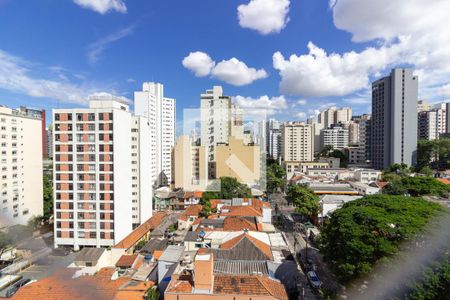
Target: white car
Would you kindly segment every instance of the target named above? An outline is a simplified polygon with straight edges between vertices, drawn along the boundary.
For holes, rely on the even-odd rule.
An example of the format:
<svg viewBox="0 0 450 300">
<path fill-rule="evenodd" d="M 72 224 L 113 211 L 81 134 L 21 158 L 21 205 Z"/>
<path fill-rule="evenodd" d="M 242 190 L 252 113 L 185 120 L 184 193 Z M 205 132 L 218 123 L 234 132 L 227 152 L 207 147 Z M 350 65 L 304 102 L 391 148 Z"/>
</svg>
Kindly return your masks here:
<svg viewBox="0 0 450 300">
<path fill-rule="evenodd" d="M 319 289 L 321 287 L 322 283 L 314 271 L 309 271 L 307 274 L 307 276 L 308 280 L 313 288 Z"/>
</svg>

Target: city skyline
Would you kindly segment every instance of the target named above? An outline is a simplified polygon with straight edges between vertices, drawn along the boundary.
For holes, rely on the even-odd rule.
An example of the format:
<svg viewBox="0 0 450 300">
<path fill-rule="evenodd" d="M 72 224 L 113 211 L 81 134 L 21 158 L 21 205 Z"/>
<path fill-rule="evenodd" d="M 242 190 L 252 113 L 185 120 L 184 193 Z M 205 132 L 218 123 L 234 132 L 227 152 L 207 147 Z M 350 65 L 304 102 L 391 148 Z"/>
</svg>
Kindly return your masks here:
<svg viewBox="0 0 450 300">
<path fill-rule="evenodd" d="M 328 106 L 351 106 L 356 114 L 369 113 L 370 101 L 370 82 L 388 74 L 390 68 L 397 66 L 413 66 L 420 78 L 419 99 L 427 99 L 433 102 L 448 99 L 450 92 L 445 74 L 450 73 L 446 65 L 436 63 L 436 58 L 445 59 L 446 53 L 429 53 L 421 44 L 428 43 L 445 50 L 445 38 L 437 44 L 434 33 L 436 27 L 445 35 L 447 29 L 440 26 L 431 26 L 444 20 L 440 14 L 422 24 L 399 29 L 394 24 L 422 15 L 421 10 L 444 11 L 448 4 L 438 0 L 424 7 L 417 0 L 409 3 L 412 12 L 403 12 L 398 3 L 389 3 L 385 9 L 397 10 L 395 16 L 380 16 L 378 11 L 361 25 L 355 26 L 360 17 L 372 9 L 368 6 L 361 6 L 350 0 L 326 3 L 313 3 L 287 1 L 267 1 L 267 7 L 262 6 L 260 0 L 234 2 L 217 1 L 213 4 L 203 1 L 179 3 L 168 1 L 148 4 L 141 1 L 76 1 L 59 3 L 46 3 L 45 12 L 42 5 L 29 1 L 29 10 L 23 11 L 16 1 L 0 1 L 0 25 L 11 30 L 0 34 L 0 38 L 5 42 L 0 49 L 0 98 L 11 107 L 26 106 L 39 106 L 49 111 L 53 108 L 87 107 L 87 96 L 97 93 L 110 93 L 133 100 L 133 92 L 139 91 L 143 82 L 152 81 L 164 83 L 168 95 L 178 99 L 177 111 L 196 106 L 198 93 L 214 85 L 222 85 L 228 94 L 243 108 L 258 107 L 265 109 L 270 117 L 284 121 L 303 120 Z M 257 10 L 274 22 L 257 22 L 251 13 Z M 32 51 L 21 42 L 28 34 L 34 46 Z M 377 29 L 373 23 L 376 18 L 384 20 L 383 26 Z M 425 60 L 416 62 L 411 58 L 421 54 Z M 84 22 L 73 27 L 73 21 L 82 17 Z M 169 8 L 172 18 L 161 17 Z M 417 44 L 409 50 L 408 45 L 412 38 Z M 221 46 L 234 41 L 231 48 Z M 24 20 L 17 27 L 15 19 Z M 49 42 L 53 47 L 42 47 Z M 69 46 L 72 51 L 62 51 Z M 257 52 L 247 50 L 257 47 Z M 145 40 L 150 34 L 153 40 Z M 180 114 L 176 122 L 182 122 Z M 207 15 L 203 11 L 214 12 Z"/>
</svg>

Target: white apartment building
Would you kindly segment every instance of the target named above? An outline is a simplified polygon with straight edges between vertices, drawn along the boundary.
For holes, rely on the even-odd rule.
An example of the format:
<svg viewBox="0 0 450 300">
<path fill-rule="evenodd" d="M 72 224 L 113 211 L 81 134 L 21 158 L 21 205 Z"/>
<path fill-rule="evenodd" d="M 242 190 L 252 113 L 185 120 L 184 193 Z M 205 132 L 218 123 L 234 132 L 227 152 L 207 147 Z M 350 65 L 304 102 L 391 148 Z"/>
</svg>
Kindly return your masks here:
<svg viewBox="0 0 450 300">
<path fill-rule="evenodd" d="M 168 98 L 164 96 L 164 88 L 163 84 L 152 82 L 144 82 L 142 90 L 134 93 L 135 115 L 147 117 L 150 125 L 150 144 L 151 148 L 150 152 L 151 170 L 152 181 L 154 186 L 168 185 L 172 182 L 171 165 L 171 155 L 172 149 L 175 143 L 176 133 L 176 100 L 172 98 Z"/>
<path fill-rule="evenodd" d="M 380 180 L 381 178 L 382 172 L 378 170 L 370 169 L 358 169 L 360 170 L 355 170 L 354 175 L 355 180 L 359 182 L 368 184 L 369 183 Z"/>
<path fill-rule="evenodd" d="M 282 138 L 281 147 L 281 154 L 283 161 L 299 161 L 312 161 L 313 156 L 312 149 L 312 126 L 303 122 L 290 122 L 284 123 L 281 127 L 281 134 Z"/>
<path fill-rule="evenodd" d="M 269 119 L 266 123 L 266 131 L 265 129 L 266 137 L 266 142 L 267 152 L 270 158 L 277 159 L 280 157 L 281 153 L 281 127 L 282 123 L 278 121 L 273 119 Z"/>
<path fill-rule="evenodd" d="M 333 126 L 335 127 L 321 130 L 321 137 L 320 135 L 321 143 L 321 149 L 322 149 L 326 146 L 333 146 L 333 149 L 342 149 L 348 147 L 349 136 L 349 132 L 348 130 L 338 126 Z"/>
<path fill-rule="evenodd" d="M 113 245 L 132 231 L 133 226 L 144 221 L 151 216 L 152 201 L 149 147 L 147 121 L 146 117 L 133 117 L 127 105 L 110 97 L 97 97 L 90 100 L 88 108 L 66 109 L 57 109 L 53 111 L 54 193 L 54 223 L 55 247 L 66 245 L 78 249 L 84 246 L 105 247 Z"/>
<path fill-rule="evenodd" d="M 46 129 L 46 150 L 48 158 L 53 159 L 53 129 L 52 125 L 49 125 Z"/>
<path fill-rule="evenodd" d="M 445 103 L 443 108 L 438 108 L 427 111 L 422 111 L 418 113 L 418 138 L 421 139 L 434 140 L 439 138 L 441 134 L 445 133 L 446 127 L 446 114 Z"/>
<path fill-rule="evenodd" d="M 345 107 L 337 109 L 335 106 L 331 106 L 333 107 L 330 107 L 324 111 L 320 112 L 318 116 L 318 123 L 322 124 L 324 128 L 328 128 L 333 125 L 335 124 L 342 123 L 344 124 L 350 122 L 352 117 L 352 109 L 349 107 Z"/>
<path fill-rule="evenodd" d="M 212 90 L 208 90 L 203 94 L 201 94 L 201 106 L 200 110 L 201 124 L 201 146 L 207 147 L 207 150 L 209 165 L 208 169 L 209 173 L 209 178 L 214 178 L 215 173 L 216 147 L 217 144 L 227 144 L 232 130 L 231 126 L 232 114 L 232 109 L 231 97 L 223 95 L 223 90 L 221 86 L 214 86 Z"/>
<path fill-rule="evenodd" d="M 0 228 L 11 226 L 19 224 L 26 225 L 30 217 L 43 215 L 43 172 L 42 145 L 43 141 L 42 136 L 42 118 L 26 114 L 18 110 L 14 110 L 6 107 L 0 106 L 0 174 L 1 178 L 0 185 Z"/>
<path fill-rule="evenodd" d="M 334 120 L 334 124 L 342 123 L 344 124 L 350 122 L 352 118 L 352 109 L 349 107 L 342 107 L 344 108 L 337 109 L 335 112 Z"/>
</svg>

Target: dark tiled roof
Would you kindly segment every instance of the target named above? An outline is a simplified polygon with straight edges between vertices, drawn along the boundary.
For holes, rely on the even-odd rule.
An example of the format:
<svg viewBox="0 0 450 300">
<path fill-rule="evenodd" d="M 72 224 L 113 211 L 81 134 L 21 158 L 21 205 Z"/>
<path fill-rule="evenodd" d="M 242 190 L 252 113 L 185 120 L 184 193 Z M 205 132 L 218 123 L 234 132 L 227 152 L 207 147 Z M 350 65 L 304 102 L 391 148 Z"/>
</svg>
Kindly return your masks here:
<svg viewBox="0 0 450 300">
<path fill-rule="evenodd" d="M 209 249 L 214 255 L 215 260 L 270 260 L 273 258 L 272 253 L 269 246 L 262 242 L 246 234 L 241 235 L 232 239 L 225 243 L 221 245 L 219 249 Z"/>
<path fill-rule="evenodd" d="M 150 254 L 154 252 L 156 250 L 164 250 L 167 246 L 169 242 L 169 240 L 167 239 L 150 239 L 139 252 L 142 253 L 146 253 Z"/>
</svg>

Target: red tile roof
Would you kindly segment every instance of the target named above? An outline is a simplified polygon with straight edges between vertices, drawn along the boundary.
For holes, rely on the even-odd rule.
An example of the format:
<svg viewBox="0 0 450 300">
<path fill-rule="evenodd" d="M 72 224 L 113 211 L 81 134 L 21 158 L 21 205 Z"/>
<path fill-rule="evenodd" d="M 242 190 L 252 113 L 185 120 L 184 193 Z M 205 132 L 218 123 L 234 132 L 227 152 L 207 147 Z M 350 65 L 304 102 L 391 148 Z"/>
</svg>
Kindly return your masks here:
<svg viewBox="0 0 450 300">
<path fill-rule="evenodd" d="M 251 275 L 214 275 L 214 284 L 212 296 L 217 295 L 242 295 L 251 296 L 255 299 L 258 299 L 258 296 L 273 297 L 274 299 L 287 300 L 288 297 L 284 287 L 279 281 L 267 277 Z M 193 292 L 194 284 L 192 281 L 192 277 L 188 275 L 182 275 L 178 276 L 173 276 L 172 280 L 166 290 L 166 293 L 182 294 L 187 296 Z"/>
<path fill-rule="evenodd" d="M 153 216 L 134 230 L 127 236 L 123 240 L 116 244 L 113 248 L 128 249 L 135 245 L 138 242 L 148 233 L 153 230 L 162 223 L 162 222 L 167 216 L 167 212 L 156 212 Z"/>
<path fill-rule="evenodd" d="M 450 184 L 450 180 L 445 178 L 438 178 L 436 179 L 442 183 L 446 184 L 446 185 Z"/>
<path fill-rule="evenodd" d="M 262 216 L 262 213 L 252 206 L 225 206 L 221 209 L 228 210 L 228 212 L 222 213 L 220 214 L 223 216 Z"/>
<path fill-rule="evenodd" d="M 200 212 L 202 209 L 202 205 L 192 205 L 194 206 L 190 206 L 180 215 L 179 220 L 186 221 L 187 221 L 189 217 L 194 216 L 194 217 L 198 217 Z"/>
<path fill-rule="evenodd" d="M 196 191 L 192 192 L 186 192 L 184 193 L 184 197 L 185 199 L 192 198 L 202 198 L 203 194 L 203 192 L 201 191 Z"/>
<path fill-rule="evenodd" d="M 89 300 L 93 299 L 102 300 L 115 300 L 122 299 L 139 300 L 143 299 L 144 294 L 147 289 L 155 284 L 151 282 L 132 284 L 133 288 L 127 288 L 127 283 L 131 281 L 129 277 L 121 277 L 116 280 L 111 280 L 111 276 L 115 272 L 115 268 L 104 268 L 92 276 L 82 276 L 72 279 L 75 269 L 64 269 L 49 277 L 27 285 L 23 287 L 14 295 L 12 299 L 23 300 L 33 300 L 41 298 L 48 300 Z"/>
<path fill-rule="evenodd" d="M 247 229 L 251 231 L 258 231 L 258 227 L 256 223 L 241 217 L 229 216 L 231 217 L 226 217 L 224 220 L 223 230 L 226 231 L 242 231 L 246 229 Z"/>
<path fill-rule="evenodd" d="M 122 255 L 115 265 L 116 267 L 127 268 L 131 268 L 136 260 L 136 259 L 138 255 L 136 254 L 132 255 Z"/>
</svg>

